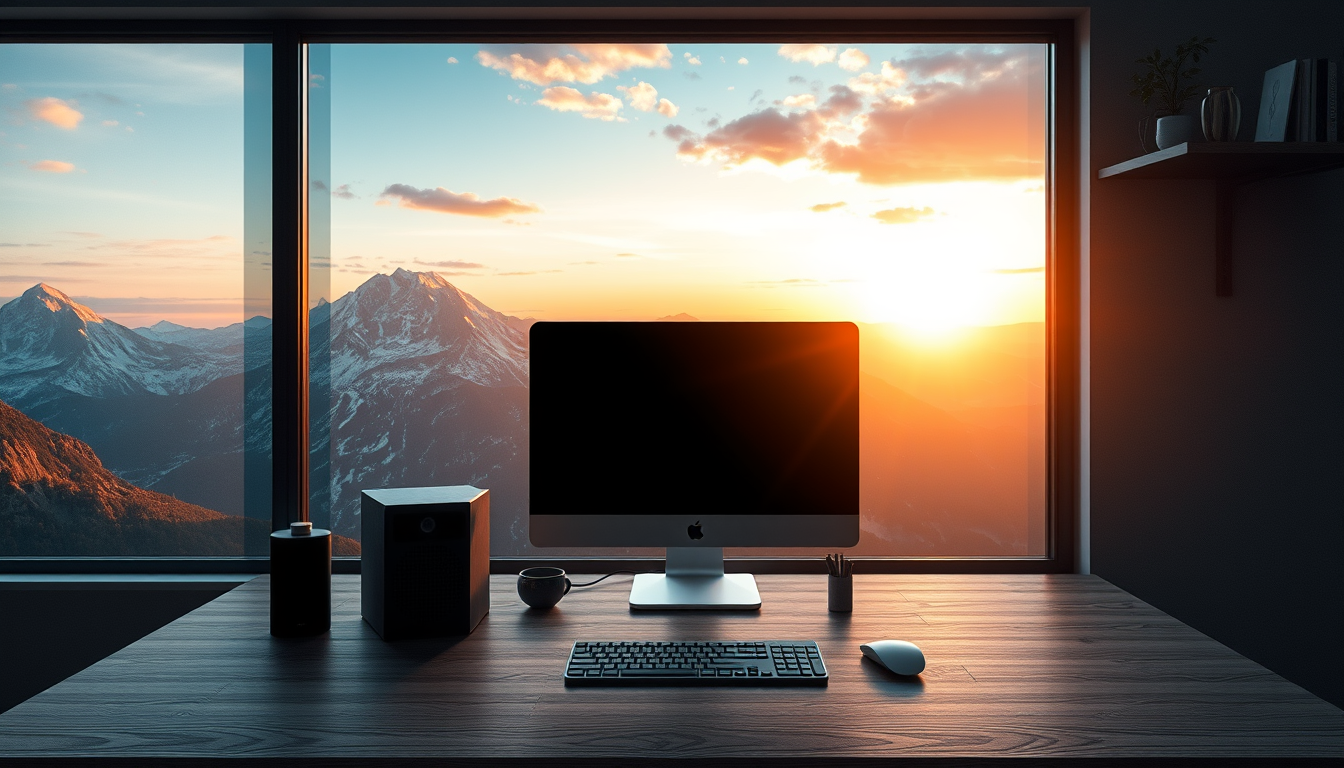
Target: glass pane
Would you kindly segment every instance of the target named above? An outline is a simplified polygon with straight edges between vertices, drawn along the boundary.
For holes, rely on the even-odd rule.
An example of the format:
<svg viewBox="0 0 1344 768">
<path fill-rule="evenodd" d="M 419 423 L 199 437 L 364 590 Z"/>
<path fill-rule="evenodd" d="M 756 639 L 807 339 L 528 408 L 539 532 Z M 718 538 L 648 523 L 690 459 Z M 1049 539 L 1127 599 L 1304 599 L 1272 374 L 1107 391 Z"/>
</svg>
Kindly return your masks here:
<svg viewBox="0 0 1344 768">
<path fill-rule="evenodd" d="M 0 556 L 265 556 L 270 525 L 270 48 L 250 45 L 0 45 L 0 314 Z"/>
<path fill-rule="evenodd" d="M 490 488 L 494 555 L 563 554 L 532 549 L 527 539 L 528 472 L 526 330 L 534 320 L 849 320 L 860 324 L 862 343 L 862 540 L 851 554 L 895 556 L 1045 556 L 1047 547 L 1045 439 L 1046 46 L 863 44 L 340 45 L 323 52 L 311 81 L 325 99 L 311 126 L 331 155 L 311 161 L 331 176 L 314 179 L 330 222 L 321 307 L 315 309 L 313 377 L 327 385 L 313 464 L 327 468 L 312 501 L 339 534 L 358 536 L 359 491 L 364 488 L 465 483 Z"/>
</svg>

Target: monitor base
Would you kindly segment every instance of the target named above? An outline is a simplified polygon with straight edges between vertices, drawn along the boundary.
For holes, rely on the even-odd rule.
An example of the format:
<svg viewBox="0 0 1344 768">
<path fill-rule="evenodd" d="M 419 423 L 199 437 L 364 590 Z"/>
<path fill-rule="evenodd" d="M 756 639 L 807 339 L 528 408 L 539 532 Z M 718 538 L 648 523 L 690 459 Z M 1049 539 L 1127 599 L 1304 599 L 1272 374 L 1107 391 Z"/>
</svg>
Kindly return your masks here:
<svg viewBox="0 0 1344 768">
<path fill-rule="evenodd" d="M 753 576 L 749 574 L 724 574 L 722 548 L 700 547 L 668 547 L 667 552 L 665 574 L 640 574 L 635 577 L 630 596 L 631 609 L 647 610 L 759 610 L 761 599 Z"/>
<path fill-rule="evenodd" d="M 760 610 L 761 598 L 752 574 L 691 575 L 637 574 L 634 579 L 629 600 L 631 609 L 642 610 Z"/>
</svg>

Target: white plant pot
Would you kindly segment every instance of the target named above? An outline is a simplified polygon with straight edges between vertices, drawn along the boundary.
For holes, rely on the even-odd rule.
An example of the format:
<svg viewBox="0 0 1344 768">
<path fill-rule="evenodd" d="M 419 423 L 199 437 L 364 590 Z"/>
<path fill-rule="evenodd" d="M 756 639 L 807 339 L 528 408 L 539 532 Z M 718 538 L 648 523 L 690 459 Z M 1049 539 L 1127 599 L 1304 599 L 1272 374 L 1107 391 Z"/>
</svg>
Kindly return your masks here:
<svg viewBox="0 0 1344 768">
<path fill-rule="evenodd" d="M 1156 129 L 1156 143 L 1159 149 L 1166 149 L 1183 143 L 1199 141 L 1202 137 L 1202 130 L 1194 118 L 1188 115 L 1175 115 L 1158 118 Z"/>
</svg>

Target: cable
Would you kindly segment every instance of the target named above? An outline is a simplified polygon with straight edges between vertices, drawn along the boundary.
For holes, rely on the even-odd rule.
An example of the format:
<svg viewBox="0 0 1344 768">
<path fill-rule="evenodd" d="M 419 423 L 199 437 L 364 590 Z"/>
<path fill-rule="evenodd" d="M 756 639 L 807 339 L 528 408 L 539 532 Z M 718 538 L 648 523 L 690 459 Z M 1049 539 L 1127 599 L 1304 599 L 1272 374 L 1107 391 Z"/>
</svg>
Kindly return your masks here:
<svg viewBox="0 0 1344 768">
<path fill-rule="evenodd" d="M 632 571 L 615 571 L 590 582 L 584 583 L 572 583 L 571 588 L 587 587 L 592 586 L 612 576 L 620 574 L 629 574 L 634 575 L 638 572 Z"/>
</svg>

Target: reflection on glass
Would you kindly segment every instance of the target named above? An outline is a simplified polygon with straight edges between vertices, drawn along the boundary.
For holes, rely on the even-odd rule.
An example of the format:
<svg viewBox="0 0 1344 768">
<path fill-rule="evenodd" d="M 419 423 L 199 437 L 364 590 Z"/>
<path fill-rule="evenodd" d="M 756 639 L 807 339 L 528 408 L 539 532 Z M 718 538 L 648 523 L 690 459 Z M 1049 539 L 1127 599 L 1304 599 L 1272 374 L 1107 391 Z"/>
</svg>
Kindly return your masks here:
<svg viewBox="0 0 1344 768">
<path fill-rule="evenodd" d="M 0 283 L 0 556 L 184 556 L 263 555 L 270 526 L 270 342 L 269 47 L 234 45 L 0 45 Z"/>
<path fill-rule="evenodd" d="M 528 461 L 526 332 L 533 320 L 848 320 L 860 323 L 862 343 L 862 540 L 852 555 L 1034 556 L 1046 555 L 1045 448 L 1045 45 L 663 44 L 334 46 L 311 58 L 310 93 L 323 92 L 309 130 L 331 157 L 311 157 L 315 221 L 330 216 L 329 241 L 322 232 L 324 304 L 313 308 L 311 376 L 325 388 L 315 426 L 313 466 L 323 469 L 312 500 L 338 534 L 359 536 L 359 491 L 364 488 L 467 483 L 491 489 L 493 555 L 534 554 L 527 538 Z"/>
</svg>

